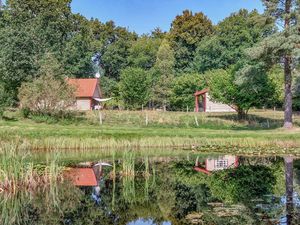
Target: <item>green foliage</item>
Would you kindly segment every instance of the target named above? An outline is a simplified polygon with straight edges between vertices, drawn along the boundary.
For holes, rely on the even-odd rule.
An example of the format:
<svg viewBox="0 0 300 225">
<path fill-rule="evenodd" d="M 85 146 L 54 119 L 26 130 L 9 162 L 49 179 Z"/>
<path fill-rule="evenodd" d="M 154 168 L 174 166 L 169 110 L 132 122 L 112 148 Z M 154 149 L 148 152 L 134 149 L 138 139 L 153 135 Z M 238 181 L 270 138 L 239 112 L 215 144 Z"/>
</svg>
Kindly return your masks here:
<svg viewBox="0 0 300 225">
<path fill-rule="evenodd" d="M 212 175 L 210 178 L 210 184 L 209 186 L 213 195 L 223 201 L 232 203 L 243 202 L 247 202 L 251 199 L 261 198 L 263 196 L 272 193 L 273 187 L 275 183 L 275 179 L 272 172 L 270 168 L 263 166 L 258 165 L 254 166 L 239 166 L 238 168 L 225 170 L 214 173 Z"/>
<path fill-rule="evenodd" d="M 275 86 L 269 78 L 264 70 L 262 70 L 259 66 L 255 67 L 250 67 L 239 65 L 227 71 L 222 69 L 209 71 L 205 75 L 208 81 L 210 90 L 210 95 L 212 99 L 229 105 L 236 109 L 241 119 L 243 119 L 245 115 L 251 107 L 260 107 L 265 106 L 274 102 L 274 98 Z"/>
<path fill-rule="evenodd" d="M 193 95 L 196 91 L 204 89 L 206 86 L 206 82 L 204 78 L 205 77 L 195 73 L 193 74 L 186 74 L 181 76 L 174 79 L 172 90 L 171 99 L 170 98 L 171 104 L 171 108 L 174 110 L 186 110 L 188 106 L 190 112 L 194 110 L 195 103 L 194 95 Z"/>
<path fill-rule="evenodd" d="M 95 60 L 104 71 L 106 76 L 118 80 L 120 79 L 120 71 L 128 66 L 128 62 L 129 50 L 133 42 L 137 39 L 137 35 L 128 31 L 127 29 L 120 27 L 116 26 L 114 22 L 110 21 L 104 24 L 96 20 L 91 20 L 90 23 L 93 35 L 93 47 L 95 55 Z"/>
<path fill-rule="evenodd" d="M 11 0 L 7 2 L 7 7 L 3 14 L 2 26 L 0 26 L 0 42 L 6 44 L 1 46 L 0 51 L 0 82 L 2 82 L 6 91 L 12 95 L 14 101 L 17 101 L 17 91 L 23 82 L 27 82 L 31 81 L 38 76 L 39 64 L 39 59 L 44 57 L 45 54 L 50 52 L 56 60 L 60 62 L 69 75 L 76 76 L 82 75 L 87 77 L 86 73 L 92 72 L 91 67 L 91 61 L 92 51 L 90 41 L 90 30 L 86 22 L 82 17 L 73 15 L 70 8 L 70 0 L 55 1 L 49 0 L 26 1 L 26 5 L 22 0 Z"/>
<path fill-rule="evenodd" d="M 12 101 L 11 98 L 10 93 L 7 93 L 5 89 L 3 84 L 0 83 L 0 120 L 3 117 L 4 113 L 6 107 L 9 106 Z"/>
<path fill-rule="evenodd" d="M 181 72 L 189 68 L 194 56 L 194 52 L 198 44 L 205 36 L 209 36 L 213 31 L 213 26 L 211 21 L 202 13 L 197 13 L 193 14 L 190 10 L 185 10 L 182 14 L 177 16 L 172 23 L 169 36 L 170 41 L 175 53 L 176 63 L 176 69 Z"/>
<path fill-rule="evenodd" d="M 251 47 L 260 40 L 262 39 L 263 35 L 267 32 L 263 22 L 264 22 L 263 17 L 256 11 L 249 12 L 243 9 L 238 12 L 233 14 L 222 21 L 216 26 L 216 30 L 213 36 L 204 38 L 200 43 L 196 51 L 194 62 L 194 69 L 199 72 L 202 73 L 208 70 L 215 69 L 225 69 L 232 65 L 238 63 L 241 59 L 245 58 L 244 53 L 244 49 Z"/>
<path fill-rule="evenodd" d="M 121 71 L 120 89 L 120 93 L 121 97 L 124 102 L 126 107 L 132 109 L 138 109 L 140 108 L 148 102 L 150 94 L 150 77 L 148 73 L 142 69 L 140 68 L 132 68 L 130 67 L 125 69 Z"/>
<path fill-rule="evenodd" d="M 73 20 L 72 27 L 72 38 L 68 39 L 63 50 L 62 63 L 66 72 L 69 76 L 78 77 L 76 78 L 91 77 L 95 72 L 94 66 L 92 63 L 92 58 L 95 54 L 95 50 L 93 44 L 93 36 L 92 29 L 88 20 L 82 16 L 76 14 L 71 16 L 72 22 Z"/>
<path fill-rule="evenodd" d="M 133 43 L 130 49 L 129 50 L 128 62 L 131 67 L 141 68 L 147 70 L 153 67 L 155 63 L 156 59 L 156 57 L 161 41 L 160 39 L 151 38 L 146 36 L 143 36 Z"/>
<path fill-rule="evenodd" d="M 153 86 L 153 101 L 156 106 L 164 109 L 169 108 L 170 104 L 171 87 L 174 76 L 174 68 L 175 62 L 174 53 L 171 47 L 166 39 L 164 40 L 163 40 L 158 50 L 155 65 L 154 67 L 155 73 L 154 77 L 152 78 Z"/>
</svg>

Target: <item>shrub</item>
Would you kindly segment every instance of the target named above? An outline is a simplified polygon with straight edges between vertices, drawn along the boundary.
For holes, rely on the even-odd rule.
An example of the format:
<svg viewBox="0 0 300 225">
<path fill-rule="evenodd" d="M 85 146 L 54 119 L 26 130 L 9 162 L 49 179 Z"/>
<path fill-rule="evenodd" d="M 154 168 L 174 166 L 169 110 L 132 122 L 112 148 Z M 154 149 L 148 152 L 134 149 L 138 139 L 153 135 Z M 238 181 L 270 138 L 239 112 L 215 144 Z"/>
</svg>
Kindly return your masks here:
<svg viewBox="0 0 300 225">
<path fill-rule="evenodd" d="M 65 80 L 56 79 L 50 75 L 44 75 L 34 80 L 33 82 L 23 83 L 19 91 L 19 96 L 21 106 L 24 112 L 30 110 L 33 114 L 50 115 L 61 115 L 74 105 L 75 99 L 74 91 L 74 87 L 68 85 Z"/>
<path fill-rule="evenodd" d="M 23 118 L 28 118 L 30 114 L 30 109 L 25 107 L 20 109 L 22 110 L 20 111 Z"/>
</svg>

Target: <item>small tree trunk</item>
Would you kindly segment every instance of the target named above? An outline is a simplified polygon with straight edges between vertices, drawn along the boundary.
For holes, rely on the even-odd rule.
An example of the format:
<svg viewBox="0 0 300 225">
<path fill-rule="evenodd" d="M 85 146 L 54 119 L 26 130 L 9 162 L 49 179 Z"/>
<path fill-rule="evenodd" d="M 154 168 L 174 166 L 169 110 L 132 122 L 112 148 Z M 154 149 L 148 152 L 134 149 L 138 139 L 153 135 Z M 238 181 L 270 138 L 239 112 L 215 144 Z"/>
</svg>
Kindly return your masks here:
<svg viewBox="0 0 300 225">
<path fill-rule="evenodd" d="M 238 117 L 239 120 L 242 120 L 246 118 L 246 112 L 242 109 L 238 108 L 240 109 L 237 109 Z"/>
</svg>

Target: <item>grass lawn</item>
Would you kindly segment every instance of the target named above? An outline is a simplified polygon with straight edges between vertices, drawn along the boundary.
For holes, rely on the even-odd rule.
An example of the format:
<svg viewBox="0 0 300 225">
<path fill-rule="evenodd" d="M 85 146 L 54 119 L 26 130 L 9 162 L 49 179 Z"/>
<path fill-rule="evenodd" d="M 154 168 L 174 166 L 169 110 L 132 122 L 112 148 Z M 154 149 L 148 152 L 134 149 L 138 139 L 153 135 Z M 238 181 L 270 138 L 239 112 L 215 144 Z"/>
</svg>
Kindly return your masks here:
<svg viewBox="0 0 300 225">
<path fill-rule="evenodd" d="M 300 120 L 300 116 L 295 115 L 294 119 L 296 126 L 293 130 L 288 131 L 281 128 L 283 113 L 270 111 L 252 112 L 247 120 L 242 122 L 236 120 L 236 115 L 232 114 L 214 113 L 216 114 L 160 112 L 148 111 L 140 112 L 118 111 L 102 111 L 103 125 L 99 124 L 99 112 L 90 112 L 76 120 L 72 121 L 65 120 L 61 121 L 53 121 L 48 118 L 38 118 L 24 119 L 19 116 L 18 112 L 10 113 L 6 113 L 6 119 L 0 121 L 0 139 L 1 143 L 18 143 L 34 149 L 75 149 L 102 148 L 137 148 L 156 147 L 161 148 L 174 147 L 191 149 L 206 151 L 232 151 L 255 153 L 265 152 L 268 153 L 300 153 L 300 130 L 297 126 Z"/>
</svg>

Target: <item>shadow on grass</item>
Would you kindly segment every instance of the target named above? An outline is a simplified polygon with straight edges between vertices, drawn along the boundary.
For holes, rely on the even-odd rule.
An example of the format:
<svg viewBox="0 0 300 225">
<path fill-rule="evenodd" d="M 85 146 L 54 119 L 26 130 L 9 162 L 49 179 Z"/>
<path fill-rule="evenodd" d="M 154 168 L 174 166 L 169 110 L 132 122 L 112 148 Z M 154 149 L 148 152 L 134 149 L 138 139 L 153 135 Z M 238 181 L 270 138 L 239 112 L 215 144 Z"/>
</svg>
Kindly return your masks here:
<svg viewBox="0 0 300 225">
<path fill-rule="evenodd" d="M 237 114 L 229 114 L 225 115 L 209 115 L 206 117 L 213 118 L 217 118 L 223 120 L 233 121 L 236 123 L 241 125 L 242 126 L 233 127 L 233 129 L 241 130 L 248 129 L 246 130 L 253 129 L 251 130 L 270 129 L 275 129 L 279 128 L 283 126 L 283 119 L 265 117 L 257 115 L 252 114 L 248 114 L 246 118 L 242 120 L 239 119 Z M 299 123 L 295 121 L 294 123 L 297 127 L 298 126 L 300 125 Z"/>
<path fill-rule="evenodd" d="M 3 115 L 2 120 L 6 121 L 10 121 L 14 122 L 18 121 L 18 119 L 14 117 L 10 117 L 4 116 Z"/>
</svg>

